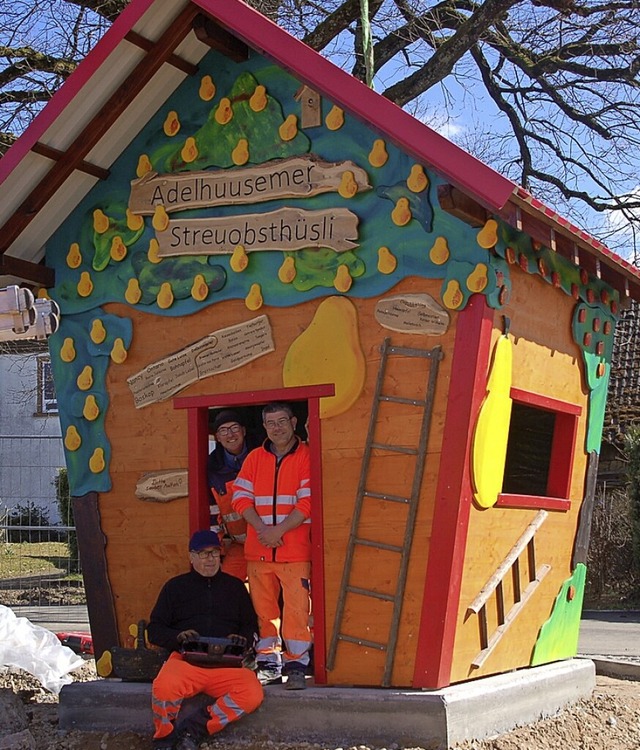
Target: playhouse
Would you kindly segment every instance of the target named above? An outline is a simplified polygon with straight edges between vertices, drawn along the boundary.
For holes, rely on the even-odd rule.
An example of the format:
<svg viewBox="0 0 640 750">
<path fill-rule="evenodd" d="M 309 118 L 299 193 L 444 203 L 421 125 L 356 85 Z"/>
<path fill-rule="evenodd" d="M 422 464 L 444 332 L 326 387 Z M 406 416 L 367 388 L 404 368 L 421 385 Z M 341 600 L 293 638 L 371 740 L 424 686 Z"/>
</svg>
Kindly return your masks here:
<svg viewBox="0 0 640 750">
<path fill-rule="evenodd" d="M 435 688 L 576 655 L 593 493 L 616 319 L 622 306 L 640 297 L 639 272 L 513 184 L 329 62 L 238 0 L 134 0 L 0 164 L 0 282 L 29 282 L 61 306 L 61 328 L 49 340 L 96 656 L 132 642 L 130 627 L 148 615 L 163 582 L 187 567 L 187 535 L 211 522 L 206 470 L 211 410 L 233 406 L 259 429 L 261 405 L 274 400 L 291 402 L 312 454 L 312 591 L 316 684 Z"/>
</svg>

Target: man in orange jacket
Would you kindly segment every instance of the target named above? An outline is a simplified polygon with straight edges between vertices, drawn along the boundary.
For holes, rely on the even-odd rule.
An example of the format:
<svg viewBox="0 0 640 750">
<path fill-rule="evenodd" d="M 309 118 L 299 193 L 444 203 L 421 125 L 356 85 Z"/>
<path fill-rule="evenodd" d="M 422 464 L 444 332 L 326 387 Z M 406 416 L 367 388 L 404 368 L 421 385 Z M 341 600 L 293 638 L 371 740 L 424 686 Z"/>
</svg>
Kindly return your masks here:
<svg viewBox="0 0 640 750">
<path fill-rule="evenodd" d="M 247 524 L 244 518 L 232 508 L 232 485 L 249 451 L 255 447 L 257 442 L 252 440 L 247 434 L 245 422 L 239 413 L 232 410 L 224 409 L 215 413 L 210 424 L 209 432 L 215 439 L 217 447 L 209 454 L 207 468 L 208 482 L 214 501 L 211 510 L 211 527 L 220 533 L 222 548 L 222 570 L 227 573 L 245 581 L 247 577 L 247 565 L 244 553 L 244 544 L 246 537 Z"/>
<path fill-rule="evenodd" d="M 272 403 L 264 407 L 262 414 L 267 440 L 248 455 L 233 485 L 233 507 L 248 523 L 245 555 L 248 562 L 248 577 L 251 596 L 258 617 L 259 639 L 257 646 L 258 679 L 264 684 L 281 681 L 281 674 L 287 677 L 286 689 L 304 689 L 311 642 L 309 623 L 310 606 L 309 585 L 311 551 L 310 532 L 311 501 L 309 447 L 295 435 L 296 418 L 288 404 Z M 284 604 L 280 633 L 278 626 L 281 618 L 279 594 Z"/>
</svg>

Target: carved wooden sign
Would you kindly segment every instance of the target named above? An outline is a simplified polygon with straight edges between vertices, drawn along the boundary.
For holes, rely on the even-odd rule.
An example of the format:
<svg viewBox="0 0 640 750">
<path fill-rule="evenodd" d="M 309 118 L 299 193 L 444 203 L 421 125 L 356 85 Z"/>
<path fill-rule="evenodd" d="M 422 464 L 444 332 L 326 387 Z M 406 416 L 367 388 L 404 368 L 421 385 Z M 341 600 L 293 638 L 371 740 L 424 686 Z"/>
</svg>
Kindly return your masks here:
<svg viewBox="0 0 640 750">
<path fill-rule="evenodd" d="M 408 294 L 381 299 L 376 303 L 375 317 L 379 324 L 388 329 L 400 332 L 415 333 L 431 335 L 442 335 L 447 331 L 449 324 L 449 316 L 446 310 L 440 305 L 428 294 Z"/>
<path fill-rule="evenodd" d="M 156 233 L 159 246 L 158 255 L 162 257 L 186 255 L 211 255 L 232 253 L 238 245 L 242 245 L 246 252 L 273 250 L 291 251 L 314 247 L 328 247 L 339 253 L 357 247 L 358 227 L 358 216 L 345 208 L 306 211 L 298 208 L 283 208 L 272 212 L 234 216 L 171 220 L 167 230 Z"/>
<path fill-rule="evenodd" d="M 136 484 L 135 496 L 141 499 L 159 502 L 168 502 L 175 499 L 188 496 L 188 471 L 180 469 L 144 473 Z"/>
<path fill-rule="evenodd" d="M 190 209 L 227 205 L 251 204 L 278 199 L 304 198 L 328 192 L 337 192 L 346 173 L 350 171 L 356 193 L 371 189 L 366 171 L 351 161 L 331 163 L 310 155 L 271 161 L 267 163 L 249 167 L 192 172 L 181 174 L 158 174 L 152 172 L 131 183 L 129 209 L 136 214 L 153 214 L 157 205 L 163 205 L 167 213 Z"/>
<path fill-rule="evenodd" d="M 275 350 L 270 324 L 266 315 L 261 315 L 249 321 L 216 331 L 197 342 L 171 355 L 148 366 L 138 373 L 127 379 L 137 409 L 169 398 L 193 383 L 208 376 L 238 368 L 255 359 Z"/>
</svg>

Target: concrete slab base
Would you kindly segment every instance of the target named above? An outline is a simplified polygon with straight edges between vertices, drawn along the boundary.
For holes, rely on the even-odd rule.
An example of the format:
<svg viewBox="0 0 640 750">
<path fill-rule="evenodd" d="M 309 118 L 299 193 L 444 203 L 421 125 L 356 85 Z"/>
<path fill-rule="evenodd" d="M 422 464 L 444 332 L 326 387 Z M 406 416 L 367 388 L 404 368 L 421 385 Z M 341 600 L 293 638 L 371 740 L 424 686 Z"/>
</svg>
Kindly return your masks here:
<svg viewBox="0 0 640 750">
<path fill-rule="evenodd" d="M 590 695 L 595 685 L 595 666 L 590 660 L 574 659 L 521 670 L 430 691 L 363 688 L 317 687 L 310 686 L 304 691 L 286 691 L 281 684 L 267 687 L 264 701 L 259 710 L 224 730 L 226 735 L 277 741 L 297 740 L 345 745 L 388 745 L 392 743 L 407 747 L 445 748 L 468 739 L 478 739 L 502 733 L 555 713 L 565 706 Z M 59 705 L 59 727 L 64 730 L 151 733 L 150 684 L 126 683 L 114 679 L 85 683 L 74 683 L 61 689 Z"/>
</svg>

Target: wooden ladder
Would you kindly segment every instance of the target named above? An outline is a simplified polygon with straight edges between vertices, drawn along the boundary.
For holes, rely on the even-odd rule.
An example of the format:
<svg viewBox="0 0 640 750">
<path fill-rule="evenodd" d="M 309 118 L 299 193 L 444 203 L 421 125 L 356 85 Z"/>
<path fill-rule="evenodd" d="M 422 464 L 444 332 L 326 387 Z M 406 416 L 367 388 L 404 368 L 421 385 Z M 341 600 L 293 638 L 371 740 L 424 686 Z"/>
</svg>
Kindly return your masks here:
<svg viewBox="0 0 640 750">
<path fill-rule="evenodd" d="M 328 653 L 327 666 L 329 670 L 334 668 L 338 642 L 343 641 L 386 652 L 386 658 L 382 686 L 386 687 L 390 685 L 399 628 L 404 590 L 423 474 L 439 362 L 443 357 L 440 345 L 429 350 L 393 346 L 386 337 L 381 348 L 381 356 L 356 497 L 333 630 Z M 386 643 L 373 641 L 357 637 L 341 632 L 342 623 L 348 594 L 356 594 L 390 602 L 393 606 L 388 639 Z M 361 516 L 365 497 L 388 502 L 405 504 L 408 508 L 402 546 L 394 545 L 363 538 L 359 532 Z M 362 548 L 375 548 L 396 553 L 400 556 L 399 569 L 395 593 L 388 594 L 352 585 L 351 574 L 354 558 Z M 415 456 L 415 465 L 410 497 L 403 497 L 377 492 L 368 483 L 370 461 L 373 449 L 384 452 L 401 453 Z M 379 408 L 382 401 L 413 406 L 423 410 L 418 446 L 414 448 L 373 441 L 378 419 Z M 421 400 L 385 395 L 383 389 L 388 359 L 393 355 L 403 357 L 431 359 L 426 385 L 426 396 Z"/>
</svg>

